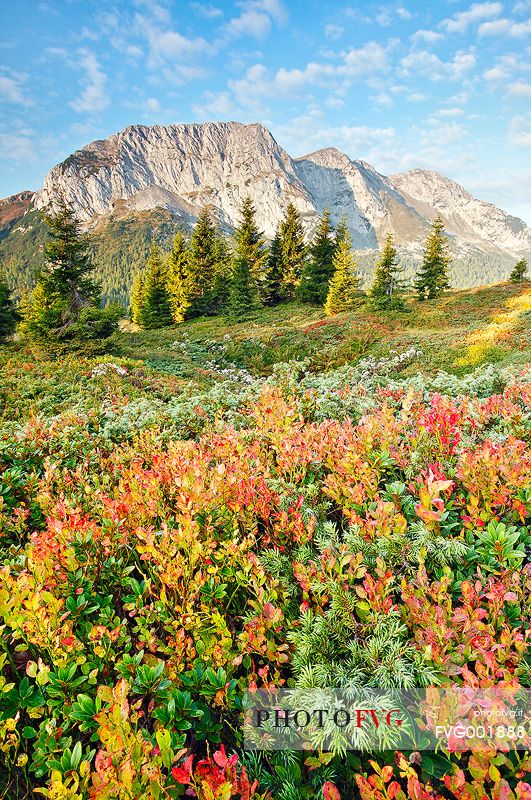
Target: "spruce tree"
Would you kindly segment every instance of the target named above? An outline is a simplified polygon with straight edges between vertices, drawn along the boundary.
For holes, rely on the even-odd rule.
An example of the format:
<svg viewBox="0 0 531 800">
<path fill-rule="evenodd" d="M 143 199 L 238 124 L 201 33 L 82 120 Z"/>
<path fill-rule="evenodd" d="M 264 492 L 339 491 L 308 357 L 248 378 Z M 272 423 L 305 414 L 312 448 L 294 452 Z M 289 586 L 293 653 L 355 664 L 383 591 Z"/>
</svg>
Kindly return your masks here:
<svg viewBox="0 0 531 800">
<path fill-rule="evenodd" d="M 56 212 L 44 216 L 49 228 L 49 239 L 44 248 L 45 264 L 37 276 L 37 283 L 32 293 L 21 305 L 22 319 L 19 329 L 22 336 L 53 347 L 55 342 L 73 342 L 83 340 L 100 340 L 108 336 L 116 327 L 119 309 L 115 306 L 104 309 L 99 308 L 99 289 L 89 276 L 93 268 L 89 254 L 89 240 L 82 234 L 80 224 L 70 207 L 60 197 Z"/>
<path fill-rule="evenodd" d="M 219 257 L 219 244 L 216 228 L 212 221 L 209 206 L 204 206 L 200 213 L 190 239 L 188 251 L 188 263 L 190 287 L 190 304 L 188 316 L 193 317 L 213 313 L 216 309 L 216 275 Z"/>
<path fill-rule="evenodd" d="M 442 219 L 439 214 L 435 219 L 425 244 L 422 265 L 415 282 L 415 288 L 420 300 L 438 298 L 449 286 L 448 270 L 451 262 L 451 257 L 448 250 L 448 240 L 446 236 Z"/>
<path fill-rule="evenodd" d="M 306 255 L 306 249 L 304 233 L 299 213 L 293 204 L 289 203 L 279 229 L 281 245 L 283 274 L 282 294 L 286 298 L 292 297 L 299 282 L 304 266 Z"/>
<path fill-rule="evenodd" d="M 167 287 L 167 270 L 156 242 L 153 240 L 144 275 L 144 284 L 143 295 L 139 318 L 140 324 L 143 328 L 150 329 L 165 327 L 172 324 L 172 312 L 170 298 Z"/>
<path fill-rule="evenodd" d="M 356 266 L 352 251 L 352 241 L 348 231 L 336 248 L 333 259 L 334 273 L 329 285 L 329 289 L 324 308 L 327 315 L 331 315 L 352 309 L 355 304 L 356 298 L 359 293 L 359 280 L 356 274 Z"/>
<path fill-rule="evenodd" d="M 404 283 L 400 276 L 402 270 L 398 265 L 398 256 L 392 234 L 388 234 L 379 260 L 376 265 L 375 277 L 370 292 L 370 305 L 377 309 L 386 309 L 403 310 L 405 306 L 402 294 L 404 290 Z"/>
<path fill-rule="evenodd" d="M 260 302 L 257 288 L 248 259 L 241 255 L 235 255 L 230 282 L 230 289 L 228 303 L 227 314 L 231 319 L 240 320 L 244 319 L 260 306 Z"/>
<path fill-rule="evenodd" d="M 257 286 L 261 292 L 264 281 L 263 271 L 267 253 L 264 247 L 264 239 L 256 224 L 255 218 L 256 214 L 251 198 L 247 197 L 243 200 L 241 211 L 241 220 L 235 231 L 235 258 L 246 261 Z"/>
<path fill-rule="evenodd" d="M 170 302 L 172 318 L 175 323 L 183 322 L 187 317 L 192 300 L 192 287 L 190 281 L 187 246 L 182 232 L 178 231 L 173 240 L 173 245 L 168 257 L 167 272 L 167 290 Z"/>
<path fill-rule="evenodd" d="M 284 283 L 283 259 L 281 238 L 279 229 L 277 229 L 275 236 L 270 245 L 265 269 L 263 295 L 264 304 L 271 306 L 278 304 L 283 298 L 282 290 Z"/>
<path fill-rule="evenodd" d="M 333 230 L 330 220 L 330 212 L 325 210 L 320 220 L 309 249 L 309 257 L 302 274 L 298 293 L 302 302 L 321 304 L 325 302 L 328 292 L 329 283 L 334 273 L 333 261 L 335 249 L 335 245 L 333 237 Z"/>
<path fill-rule="evenodd" d="M 0 341 L 4 340 L 14 333 L 19 319 L 19 315 L 9 287 L 4 278 L 0 274 Z"/>
<path fill-rule="evenodd" d="M 215 313 L 222 311 L 227 305 L 229 297 L 230 285 L 230 281 L 232 273 L 232 254 L 230 246 L 226 236 L 222 233 L 218 232 L 216 237 L 215 250 L 215 272 L 212 296 L 212 311 Z"/>
<path fill-rule="evenodd" d="M 510 275 L 511 282 L 516 283 L 520 283 L 527 279 L 527 274 L 528 264 L 526 259 L 522 258 L 515 265 Z"/>
<path fill-rule="evenodd" d="M 42 286 L 47 297 L 60 298 L 63 302 L 62 320 L 64 324 L 75 318 L 83 306 L 97 303 L 99 299 L 98 289 L 89 276 L 93 269 L 89 253 L 89 241 L 81 232 L 81 226 L 73 211 L 61 196 L 58 202 L 57 213 L 45 215 L 45 220 L 48 225 L 50 239 L 46 242 L 44 250 L 45 258 L 45 266 L 38 276 L 38 281 Z"/>
<path fill-rule="evenodd" d="M 144 275 L 142 271 L 138 271 L 135 276 L 134 275 L 130 297 L 131 317 L 132 322 L 139 325 L 141 324 L 141 317 L 144 300 Z"/>
</svg>

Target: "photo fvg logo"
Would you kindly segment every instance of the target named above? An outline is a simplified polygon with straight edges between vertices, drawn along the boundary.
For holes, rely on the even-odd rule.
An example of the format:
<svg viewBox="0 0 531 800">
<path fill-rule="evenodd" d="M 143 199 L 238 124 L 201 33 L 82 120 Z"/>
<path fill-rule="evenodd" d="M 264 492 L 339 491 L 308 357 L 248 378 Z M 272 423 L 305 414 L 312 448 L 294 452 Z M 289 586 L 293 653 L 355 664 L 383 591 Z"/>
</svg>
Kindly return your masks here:
<svg viewBox="0 0 531 800">
<path fill-rule="evenodd" d="M 271 709 L 257 708 L 254 711 L 254 726 L 258 729 L 263 728 L 268 722 L 275 728 L 292 728 L 297 730 L 315 725 L 318 729 L 323 729 L 328 721 L 338 728 L 343 729 L 353 726 L 359 729 L 369 726 L 378 729 L 382 724 L 390 727 L 401 727 L 403 710 L 395 708 L 389 710 L 372 708 L 341 708 L 333 711 L 321 708 L 309 710 L 302 708 L 298 709 L 278 708 Z"/>
<path fill-rule="evenodd" d="M 324 689 L 293 690 L 281 689 L 248 692 L 244 700 L 244 745 L 247 750 L 318 750 L 340 752 L 351 750 L 379 751 L 392 749 L 470 751 L 496 749 L 531 750 L 530 724 L 531 692 L 525 689 L 501 685 L 483 690 L 456 686 L 406 690 L 381 690 L 368 687 L 356 687 L 344 690 Z"/>
</svg>

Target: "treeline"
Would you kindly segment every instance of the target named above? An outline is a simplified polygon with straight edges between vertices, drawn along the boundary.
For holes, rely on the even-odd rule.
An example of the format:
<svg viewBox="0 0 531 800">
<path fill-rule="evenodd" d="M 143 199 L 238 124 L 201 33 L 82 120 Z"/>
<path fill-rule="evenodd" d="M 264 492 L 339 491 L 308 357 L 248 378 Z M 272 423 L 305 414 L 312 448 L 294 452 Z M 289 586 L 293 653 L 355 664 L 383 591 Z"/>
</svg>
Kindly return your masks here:
<svg viewBox="0 0 531 800">
<path fill-rule="evenodd" d="M 406 285 L 393 236 L 388 235 L 374 267 L 370 288 L 363 293 L 348 226 L 344 218 L 334 230 L 328 211 L 324 211 L 311 241 L 306 243 L 300 215 L 290 203 L 269 247 L 258 227 L 253 203 L 248 197 L 242 204 L 240 221 L 232 238 L 223 235 L 213 222 L 208 208 L 203 209 L 189 238 L 178 232 L 168 253 L 162 253 L 154 238 L 146 265 L 135 275 L 130 300 L 130 318 L 142 328 L 160 328 L 200 316 L 223 314 L 235 319 L 243 319 L 261 307 L 292 301 L 322 305 L 327 315 L 348 311 L 363 301 L 376 310 L 405 310 L 405 293 L 414 291 L 419 300 L 436 298 L 449 288 L 448 272 L 451 260 L 448 241 L 441 218 L 436 218 L 426 239 L 422 261 L 412 286 Z M 70 208 L 60 198 L 57 213 L 45 217 L 49 238 L 44 247 L 44 267 L 38 272 L 36 286 L 16 303 L 4 277 L 0 278 L 0 338 L 7 338 L 17 327 L 22 338 L 48 345 L 81 341 L 101 342 L 113 332 L 124 309 L 116 305 L 103 308 L 101 290 L 94 278 L 94 263 L 90 252 L 91 244 Z M 513 268 L 510 278 L 515 282 L 525 281 L 528 263 L 522 258 Z"/>
<path fill-rule="evenodd" d="M 269 306 L 293 300 L 322 305 L 328 315 L 352 309 L 365 295 L 361 288 L 359 271 L 352 248 L 352 241 L 346 220 L 342 220 L 334 231 L 329 212 L 325 209 L 310 243 L 306 243 L 301 218 L 293 204 L 289 204 L 269 248 L 258 227 L 252 201 L 248 198 L 243 201 L 240 221 L 230 241 L 215 226 L 208 208 L 204 208 L 188 241 L 181 232 L 176 235 L 170 252 L 163 255 L 154 240 L 145 268 L 135 275 L 131 297 L 131 319 L 143 328 L 156 328 L 204 315 L 224 314 L 240 320 L 261 306 Z M 448 271 L 451 258 L 442 220 L 438 217 L 434 222 L 425 244 L 423 261 L 413 285 L 419 299 L 434 299 L 449 287 Z M 372 284 L 367 294 L 370 305 L 377 309 L 401 310 L 405 308 L 404 295 L 407 290 L 393 237 L 389 234 L 375 266 Z"/>
</svg>

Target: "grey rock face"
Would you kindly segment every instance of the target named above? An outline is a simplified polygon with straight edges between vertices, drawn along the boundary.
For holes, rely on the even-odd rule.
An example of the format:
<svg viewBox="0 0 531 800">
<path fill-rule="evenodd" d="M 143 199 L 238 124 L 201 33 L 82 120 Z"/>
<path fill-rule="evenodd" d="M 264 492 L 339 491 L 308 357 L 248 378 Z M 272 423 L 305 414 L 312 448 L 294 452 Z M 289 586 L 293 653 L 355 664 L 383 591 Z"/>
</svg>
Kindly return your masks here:
<svg viewBox="0 0 531 800">
<path fill-rule="evenodd" d="M 326 148 L 294 161 L 263 125 L 230 122 L 160 126 L 132 126 L 104 140 L 94 141 L 53 168 L 47 175 L 42 189 L 33 197 L 36 208 L 47 208 L 60 193 L 88 226 L 119 210 L 122 214 L 162 207 L 187 224 L 192 224 L 202 206 L 209 205 L 222 226 L 232 228 L 237 224 L 242 200 L 249 195 L 256 207 L 258 220 L 266 236 L 271 239 L 289 201 L 299 210 L 309 235 L 324 208 L 329 208 L 335 224 L 345 214 L 357 249 L 376 248 L 390 231 L 405 249 L 418 252 L 430 223 L 437 212 L 441 213 L 448 231 L 460 249 L 516 255 L 531 251 L 531 230 L 520 220 L 487 203 L 477 200 L 458 184 L 435 172 L 419 169 L 385 178 L 364 161 L 354 161 L 334 148 Z"/>
</svg>

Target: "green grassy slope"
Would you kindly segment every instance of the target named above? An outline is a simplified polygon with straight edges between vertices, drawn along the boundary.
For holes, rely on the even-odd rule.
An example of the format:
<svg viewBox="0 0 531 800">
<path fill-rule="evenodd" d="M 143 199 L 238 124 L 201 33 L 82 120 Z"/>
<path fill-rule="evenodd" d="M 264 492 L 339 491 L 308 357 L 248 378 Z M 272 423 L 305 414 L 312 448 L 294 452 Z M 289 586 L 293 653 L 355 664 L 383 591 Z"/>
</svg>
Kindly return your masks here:
<svg viewBox="0 0 531 800">
<path fill-rule="evenodd" d="M 270 375 L 279 362 L 306 361 L 305 371 L 315 374 L 327 372 L 347 364 L 355 364 L 363 357 L 386 358 L 413 348 L 420 351 L 400 374 L 406 377 L 417 373 L 432 374 L 441 369 L 462 376 L 483 364 L 496 363 L 501 367 L 531 363 L 531 283 L 519 285 L 503 284 L 450 293 L 440 300 L 421 303 L 411 300 L 406 313 L 396 314 L 371 313 L 363 304 L 351 313 L 326 318 L 321 308 L 290 304 L 262 310 L 245 322 L 233 323 L 221 317 L 194 320 L 175 327 L 152 331 L 134 331 L 128 323 L 111 341 L 109 355 L 96 360 L 77 356 L 56 363 L 15 343 L 0 348 L 0 404 L 3 398 L 5 415 L 54 414 L 81 400 L 88 406 L 105 398 L 152 398 L 167 402 L 186 391 L 205 391 L 229 379 L 239 384 Z M 125 383 L 113 372 L 95 380 L 91 371 L 95 363 L 102 360 L 125 364 L 130 376 Z"/>
</svg>

